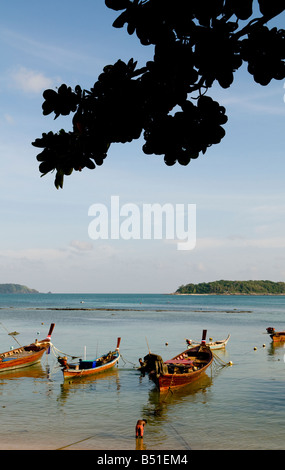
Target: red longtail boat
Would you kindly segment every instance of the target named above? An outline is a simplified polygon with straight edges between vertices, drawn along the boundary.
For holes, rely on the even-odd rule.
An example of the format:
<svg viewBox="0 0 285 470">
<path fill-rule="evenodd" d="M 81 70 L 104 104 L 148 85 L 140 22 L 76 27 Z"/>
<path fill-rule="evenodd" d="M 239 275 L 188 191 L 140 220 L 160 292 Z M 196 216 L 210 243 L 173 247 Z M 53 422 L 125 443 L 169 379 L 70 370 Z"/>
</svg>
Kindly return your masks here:
<svg viewBox="0 0 285 470">
<path fill-rule="evenodd" d="M 0 354 L 0 372 L 10 371 L 29 366 L 41 361 L 43 355 L 49 348 L 51 344 L 51 335 L 56 324 L 52 323 L 49 330 L 47 337 L 44 339 L 39 341 L 37 340 L 29 345 L 25 346 L 20 346 L 19 348 L 13 349 L 7 352 Z"/>
<path fill-rule="evenodd" d="M 144 372 L 148 373 L 149 377 L 161 392 L 179 388 L 190 384 L 200 378 L 213 361 L 213 354 L 210 348 L 206 344 L 205 340 L 207 331 L 203 330 L 202 342 L 198 346 L 185 350 L 171 359 L 166 361 L 162 360 L 161 356 L 149 353 L 148 355 L 144 357 L 144 365 L 140 369 L 144 374 Z"/>
</svg>

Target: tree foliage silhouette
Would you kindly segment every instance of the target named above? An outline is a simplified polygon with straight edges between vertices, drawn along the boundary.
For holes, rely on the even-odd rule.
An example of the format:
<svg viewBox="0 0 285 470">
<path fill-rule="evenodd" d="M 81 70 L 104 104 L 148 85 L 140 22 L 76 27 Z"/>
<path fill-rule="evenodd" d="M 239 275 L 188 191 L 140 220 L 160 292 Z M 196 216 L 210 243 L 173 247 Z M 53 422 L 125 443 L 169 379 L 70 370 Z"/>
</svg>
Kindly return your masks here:
<svg viewBox="0 0 285 470">
<path fill-rule="evenodd" d="M 142 45 L 154 45 L 154 57 L 143 68 L 137 69 L 137 62 L 131 59 L 126 63 L 121 60 L 112 65 L 106 65 L 91 90 L 84 90 L 78 85 L 73 90 L 64 83 L 56 90 L 44 90 L 43 115 L 54 113 L 55 117 L 73 114 L 72 130 L 45 133 L 34 141 L 32 145 L 43 150 L 36 156 L 42 176 L 55 170 L 55 188 L 63 187 L 64 175 L 70 175 L 73 170 L 80 171 L 85 167 L 91 169 L 102 164 L 112 143 L 126 143 L 143 136 L 144 140 L 143 151 L 147 154 L 163 155 L 166 165 L 180 164 L 185 165 L 206 151 L 208 147 L 221 141 L 225 134 L 223 126 L 227 121 L 226 109 L 206 94 L 216 80 L 222 88 L 230 87 L 234 79 L 234 74 L 246 61 L 248 71 L 258 84 L 265 86 L 273 79 L 280 80 L 285 78 L 285 30 L 274 27 L 270 29 L 265 24 L 285 10 L 284 1 L 274 0 L 258 0 L 258 17 L 253 19 L 253 0 L 104 0 L 107 7 L 120 12 L 113 25 L 116 29 L 126 26 L 129 34 L 136 34 Z"/>
</svg>

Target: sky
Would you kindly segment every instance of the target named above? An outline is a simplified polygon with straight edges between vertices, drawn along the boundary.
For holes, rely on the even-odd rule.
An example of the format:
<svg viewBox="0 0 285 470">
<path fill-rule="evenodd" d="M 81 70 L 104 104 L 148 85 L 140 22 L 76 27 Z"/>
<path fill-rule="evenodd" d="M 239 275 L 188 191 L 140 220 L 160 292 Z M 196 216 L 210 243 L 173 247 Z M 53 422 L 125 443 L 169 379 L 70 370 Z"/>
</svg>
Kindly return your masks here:
<svg viewBox="0 0 285 470">
<path fill-rule="evenodd" d="M 113 144 L 103 165 L 91 171 L 86 169 L 66 177 L 63 190 L 55 190 L 53 173 L 41 178 L 36 157 L 37 149 L 30 144 L 44 132 L 70 129 L 70 117 L 56 119 L 42 114 L 43 91 L 47 88 L 54 89 L 64 83 L 74 88 L 78 84 L 87 89 L 93 86 L 104 66 L 120 59 L 127 61 L 133 57 L 142 66 L 154 56 L 152 47 L 141 46 L 136 36 L 129 36 L 126 29 L 114 29 L 112 24 L 118 13 L 108 9 L 103 0 L 61 1 L 12 0 L 8 2 L 1 0 L 0 49 L 1 62 L 0 85 L 0 211 L 1 220 L 0 243 L 0 283 L 24 284 L 41 292 L 68 293 L 172 293 L 182 284 L 227 280 L 269 279 L 273 281 L 285 281 L 285 212 L 284 157 L 285 81 L 273 81 L 266 87 L 256 84 L 244 67 L 237 72 L 233 86 L 226 90 L 216 86 L 207 93 L 226 107 L 228 118 L 224 140 L 185 167 L 177 164 L 170 168 L 165 165 L 161 156 L 146 156 L 142 150 L 143 139 L 125 145 Z M 172 205 L 183 204 L 186 211 L 190 204 L 196 205 L 196 244 L 192 250 L 177 250 L 177 240 L 155 239 L 94 238 L 90 237 L 90 224 L 94 218 L 90 209 L 94 204 L 102 204 L 112 217 L 111 197 L 116 197 L 121 209 L 127 204 L 134 204 L 142 215 L 144 204 Z M 273 24 L 284 28 L 285 17 L 283 13 Z"/>
</svg>

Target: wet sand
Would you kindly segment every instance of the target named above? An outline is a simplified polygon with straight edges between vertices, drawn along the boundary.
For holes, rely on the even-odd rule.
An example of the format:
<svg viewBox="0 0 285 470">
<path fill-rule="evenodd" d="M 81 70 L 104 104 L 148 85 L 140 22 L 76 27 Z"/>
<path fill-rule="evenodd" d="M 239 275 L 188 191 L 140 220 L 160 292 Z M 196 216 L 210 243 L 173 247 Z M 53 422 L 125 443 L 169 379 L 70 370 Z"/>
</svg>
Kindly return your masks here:
<svg viewBox="0 0 285 470">
<path fill-rule="evenodd" d="M 106 442 L 106 439 L 99 439 L 95 436 L 87 437 L 74 442 L 68 442 L 68 440 L 62 441 L 58 446 L 53 440 L 44 443 L 40 441 L 39 442 L 31 441 L 31 439 L 22 439 L 14 438 L 9 437 L 1 439 L 0 450 L 25 450 L 29 451 L 36 450 L 87 450 L 109 451 L 116 450 L 145 450 L 146 448 L 143 439 L 137 439 L 133 438 L 132 442 L 120 441 L 119 443 L 117 439 L 111 439 Z"/>
</svg>

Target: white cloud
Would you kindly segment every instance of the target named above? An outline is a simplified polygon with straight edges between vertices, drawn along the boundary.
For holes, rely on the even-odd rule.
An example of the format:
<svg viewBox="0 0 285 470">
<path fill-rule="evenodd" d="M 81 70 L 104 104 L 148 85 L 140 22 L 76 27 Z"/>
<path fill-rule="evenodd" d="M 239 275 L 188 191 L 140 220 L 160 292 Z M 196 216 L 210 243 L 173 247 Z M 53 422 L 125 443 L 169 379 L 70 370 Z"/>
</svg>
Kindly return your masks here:
<svg viewBox="0 0 285 470">
<path fill-rule="evenodd" d="M 87 54 L 82 51 L 81 47 L 76 48 L 72 45 L 64 47 L 59 47 L 57 43 L 52 43 L 49 39 L 48 43 L 44 41 L 40 41 L 32 36 L 21 34 L 16 31 L 0 27 L 0 34 L 1 42 L 5 43 L 10 48 L 20 52 L 22 56 L 30 58 L 32 57 L 36 58 L 36 60 L 46 64 L 50 64 L 57 67 L 75 71 L 79 69 L 85 73 L 89 73 L 94 74 L 94 67 L 98 68 L 98 71 L 102 69 L 106 64 L 105 58 Z M 86 48 L 86 44 L 84 44 L 85 50 Z"/>
<path fill-rule="evenodd" d="M 220 103 L 224 106 L 234 106 L 247 112 L 260 113 L 264 113 L 272 115 L 285 115 L 284 98 L 284 93 L 282 89 L 282 84 L 278 83 L 273 83 L 265 89 L 258 91 L 245 94 L 241 92 L 237 94 L 232 91 L 222 94 L 217 95 Z"/>
<path fill-rule="evenodd" d="M 71 247 L 74 248 L 79 251 L 91 251 L 93 248 L 93 244 L 90 242 L 86 242 L 78 240 L 72 240 L 70 244 Z"/>
<path fill-rule="evenodd" d="M 223 248 L 259 248 L 274 248 L 272 249 L 281 248 L 285 248 L 285 237 L 254 238 L 246 238 L 242 236 L 236 235 L 238 236 L 231 236 L 224 238 L 216 238 L 206 237 L 197 239 L 196 248 L 198 250 L 210 249 Z"/>
<path fill-rule="evenodd" d="M 43 91 L 43 90 L 52 86 L 53 82 L 51 78 L 47 77 L 42 73 L 37 71 L 31 70 L 24 67 L 21 67 L 16 70 L 12 72 L 11 77 L 12 75 L 12 80 L 15 86 L 22 91 L 32 93 L 39 93 Z"/>
<path fill-rule="evenodd" d="M 13 125 L 15 122 L 14 117 L 9 114 L 5 114 L 4 117 L 5 121 L 9 124 Z"/>
</svg>

